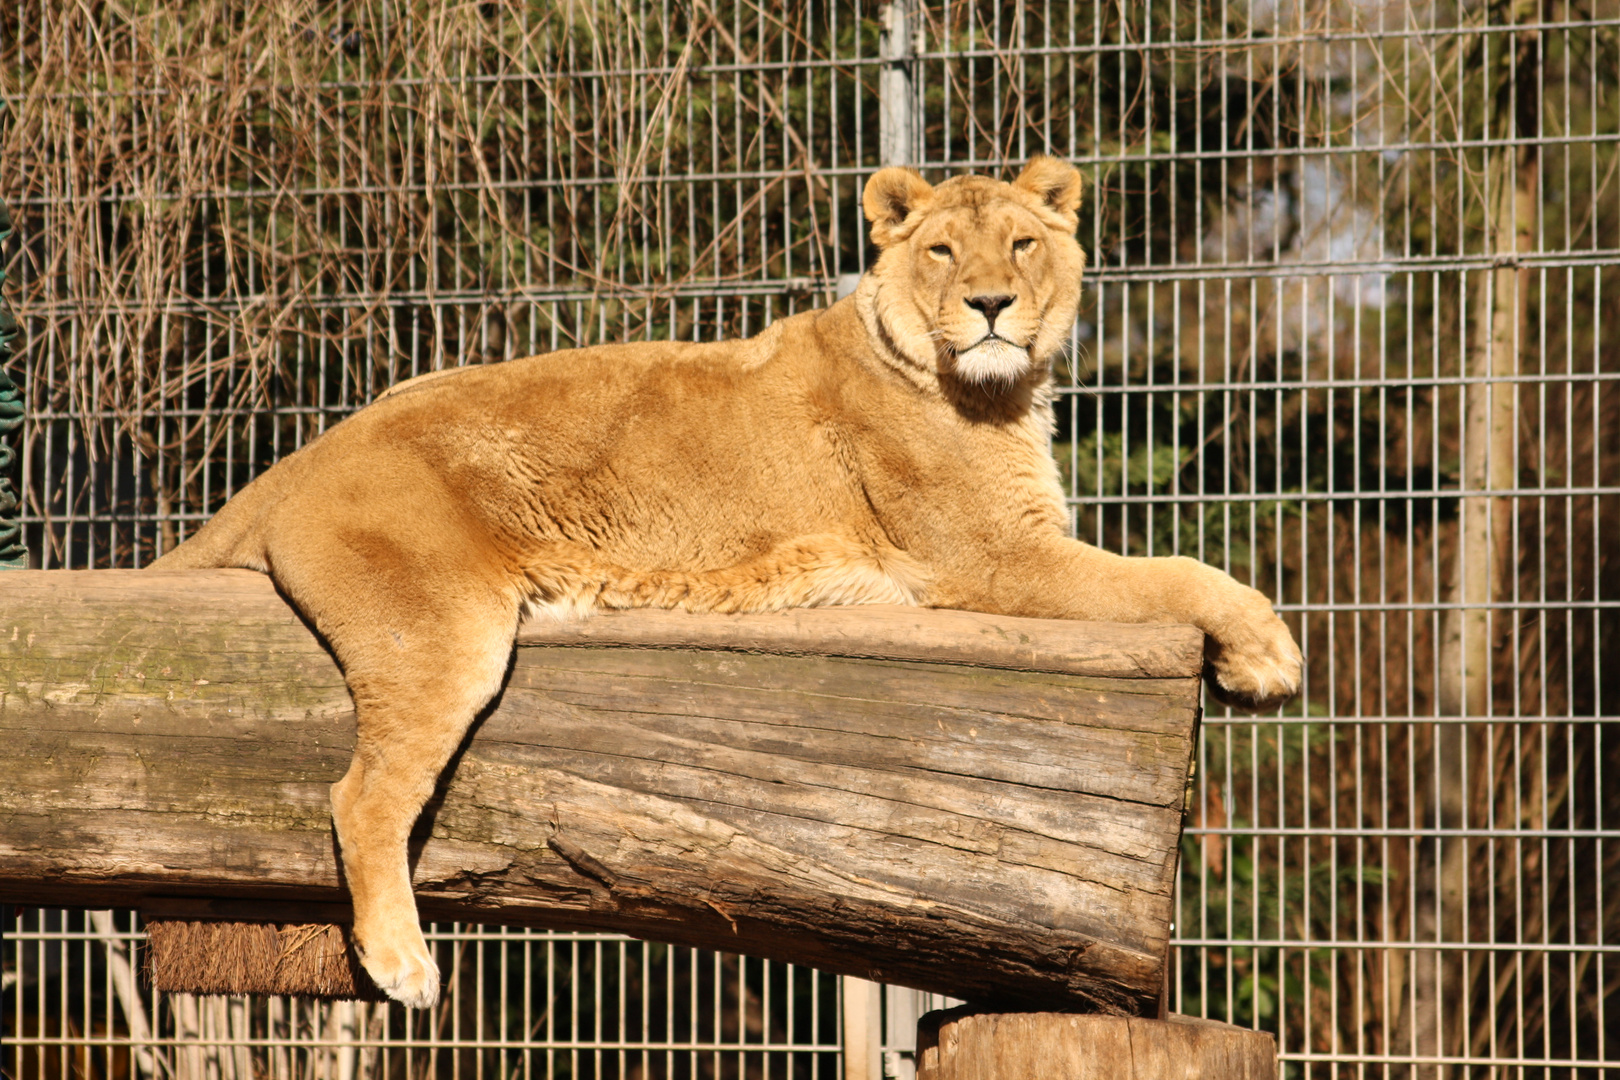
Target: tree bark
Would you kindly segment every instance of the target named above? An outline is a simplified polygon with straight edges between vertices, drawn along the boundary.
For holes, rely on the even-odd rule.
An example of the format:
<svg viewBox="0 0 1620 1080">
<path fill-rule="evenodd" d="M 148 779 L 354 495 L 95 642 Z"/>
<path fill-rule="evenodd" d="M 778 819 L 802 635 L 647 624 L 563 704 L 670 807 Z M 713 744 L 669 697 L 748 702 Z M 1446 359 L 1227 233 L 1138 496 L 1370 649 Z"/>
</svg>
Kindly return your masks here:
<svg viewBox="0 0 1620 1080">
<path fill-rule="evenodd" d="M 1192 1076 L 1207 1080 L 1273 1080 L 1278 1075 L 1275 1039 L 1272 1034 L 1179 1015 L 1162 1020 L 1129 1017 L 1048 1013 L 985 1013 L 970 1006 L 928 1014 L 919 1023 L 917 1080 L 1135 1080 L 1180 1080 Z"/>
<path fill-rule="evenodd" d="M 958 612 L 871 608 L 732 617 L 641 611 L 524 627 L 508 684 L 448 772 L 413 842 L 414 881 L 424 917 L 598 929 L 759 955 L 968 998 L 1131 1013 L 1154 1010 L 1162 976 L 1186 778 L 1195 730 L 1203 638 L 1190 627 L 1113 626 L 1003 618 Z M 344 895 L 329 821 L 328 786 L 345 770 L 353 739 L 352 707 L 337 664 L 263 576 L 250 572 L 20 571 L 6 575 L 0 604 L 0 900 L 159 909 L 170 916 L 342 921 Z"/>
<path fill-rule="evenodd" d="M 1485 170 L 1488 241 L 1497 266 L 1483 273 L 1471 324 L 1462 415 L 1462 493 L 1448 599 L 1454 605 L 1442 615 L 1436 687 L 1440 715 L 1449 719 L 1436 725 L 1431 761 L 1424 768 L 1438 778 L 1433 823 L 1444 830 L 1483 825 L 1492 786 L 1484 717 L 1514 714 L 1517 702 L 1492 699 L 1498 651 L 1507 638 L 1515 613 L 1495 607 L 1512 594 L 1515 574 L 1515 497 L 1520 471 L 1518 377 L 1534 347 L 1530 317 L 1531 273 L 1519 256 L 1535 252 L 1539 194 L 1537 145 L 1508 144 L 1487 153 Z M 1395 1045 L 1419 1056 L 1460 1056 L 1468 1053 L 1466 1020 L 1473 992 L 1462 951 L 1416 950 L 1411 959 L 1409 998 L 1401 984 L 1407 966 L 1397 951 L 1395 992 L 1409 1003 L 1396 1026 Z M 1459 942 L 1469 939 L 1469 874 L 1477 856 L 1478 840 L 1439 837 L 1420 846 L 1414 872 L 1412 935 L 1415 940 Z M 1531 141 L 1539 134 L 1540 32 L 1528 29 L 1494 46 L 1501 135 Z M 1538 0 L 1506 0 L 1489 19 L 1531 24 L 1542 18 Z M 1422 1080 L 1462 1074 L 1453 1066 L 1423 1066 L 1413 1071 Z"/>
</svg>

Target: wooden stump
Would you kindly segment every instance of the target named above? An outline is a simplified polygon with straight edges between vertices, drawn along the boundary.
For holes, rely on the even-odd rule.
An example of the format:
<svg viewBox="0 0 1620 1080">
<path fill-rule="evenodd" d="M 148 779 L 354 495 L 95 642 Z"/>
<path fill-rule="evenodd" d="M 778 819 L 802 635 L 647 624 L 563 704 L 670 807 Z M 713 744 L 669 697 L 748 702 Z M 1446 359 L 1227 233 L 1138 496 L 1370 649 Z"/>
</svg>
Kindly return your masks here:
<svg viewBox="0 0 1620 1080">
<path fill-rule="evenodd" d="M 461 753 L 413 840 L 414 882 L 424 917 L 606 930 L 775 958 L 978 1000 L 1139 1013 L 1157 1009 L 1185 787 L 1197 718 L 1203 638 L 1192 627 L 1087 625 L 902 608 L 861 608 L 741 617 L 639 611 L 524 627 L 506 688 Z M 263 575 L 243 571 L 13 571 L 0 589 L 0 882 L 0 900 L 141 908 L 173 918 L 318 923 L 345 917 L 327 790 L 346 768 L 353 742 L 353 709 L 338 666 Z"/>
<path fill-rule="evenodd" d="M 1041 1012 L 1019 1013 L 984 1012 L 968 1007 L 927 1014 L 918 1024 L 917 1080 L 1275 1080 L 1278 1074 L 1275 1038 L 1270 1034 L 1217 1022 L 1173 1015 L 1167 1020 Z"/>
</svg>

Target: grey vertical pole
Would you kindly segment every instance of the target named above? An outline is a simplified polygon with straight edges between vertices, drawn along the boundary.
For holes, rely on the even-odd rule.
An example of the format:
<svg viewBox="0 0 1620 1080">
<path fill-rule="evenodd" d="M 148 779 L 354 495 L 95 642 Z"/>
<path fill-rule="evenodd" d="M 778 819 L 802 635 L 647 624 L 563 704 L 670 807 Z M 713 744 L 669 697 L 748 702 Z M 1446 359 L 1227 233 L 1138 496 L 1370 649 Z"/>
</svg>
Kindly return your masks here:
<svg viewBox="0 0 1620 1080">
<path fill-rule="evenodd" d="M 916 104 L 913 71 L 915 54 L 914 37 L 917 27 L 915 0 L 893 0 L 879 8 L 881 64 L 878 83 L 880 112 L 879 148 L 881 165 L 916 165 L 918 127 L 915 115 Z"/>
<path fill-rule="evenodd" d="M 21 509 L 13 475 L 17 447 L 20 443 L 23 418 L 22 391 L 5 369 L 19 350 L 19 328 L 0 294 L 0 569 L 26 569 L 28 564 L 27 551 L 23 542 L 20 517 Z M 5 282 L 3 246 L 12 233 L 12 225 L 8 210 L 0 202 L 0 288 Z"/>
<path fill-rule="evenodd" d="M 916 119 L 916 96 L 913 71 L 916 53 L 915 38 L 919 25 L 915 0 L 891 0 L 878 9 L 880 66 L 878 76 L 879 117 L 879 166 L 912 165 L 920 158 L 919 145 L 920 126 Z M 860 273 L 840 274 L 835 284 L 835 298 L 841 300 L 854 292 L 860 280 Z"/>
<path fill-rule="evenodd" d="M 881 67 L 879 71 L 880 128 L 879 141 L 881 165 L 920 165 L 922 128 L 915 77 L 921 17 L 916 0 L 893 0 L 879 9 Z M 881 993 L 882 1010 L 873 1021 L 872 1051 L 881 1050 L 881 1074 L 884 1080 L 911 1080 L 916 1074 L 917 1019 L 926 1011 L 924 993 L 910 988 L 865 984 L 872 988 L 872 1006 L 875 1010 Z M 925 996 L 934 1008 L 957 1004 L 954 1000 Z M 875 1060 L 866 1067 L 876 1080 L 879 1066 Z M 846 994 L 852 980 L 846 978 Z"/>
<path fill-rule="evenodd" d="M 916 0 L 892 0 L 879 8 L 879 154 L 881 166 L 914 165 L 918 160 L 913 69 L 915 56 L 914 37 L 917 24 Z M 916 991 L 887 988 L 850 975 L 842 978 L 844 1062 L 843 1080 L 877 1080 L 914 1074 L 914 1066 L 895 1052 L 885 1057 L 884 998 L 887 991 L 891 1012 L 899 995 L 915 998 Z M 850 274 L 839 278 L 837 295 L 841 299 L 855 290 L 860 275 Z M 912 1015 L 910 1035 L 914 1038 L 916 1016 Z M 904 1000 L 914 1014 L 915 1000 Z"/>
</svg>

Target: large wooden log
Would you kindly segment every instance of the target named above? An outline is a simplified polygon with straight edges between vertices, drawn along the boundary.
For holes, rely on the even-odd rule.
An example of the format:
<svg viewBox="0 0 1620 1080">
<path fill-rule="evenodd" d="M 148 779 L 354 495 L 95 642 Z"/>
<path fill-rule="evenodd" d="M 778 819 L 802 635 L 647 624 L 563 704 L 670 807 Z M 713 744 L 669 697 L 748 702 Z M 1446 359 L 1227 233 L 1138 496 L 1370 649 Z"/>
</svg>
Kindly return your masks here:
<svg viewBox="0 0 1620 1080">
<path fill-rule="evenodd" d="M 470 739 L 418 831 L 413 875 L 424 916 L 599 929 L 773 957 L 970 998 L 1134 1013 L 1154 1009 L 1161 981 L 1185 783 L 1197 716 L 1202 637 L 1190 627 L 1106 626 L 891 608 L 868 608 L 730 617 L 644 611 L 524 627 L 507 689 Z M 337 665 L 302 621 L 255 572 L 8 572 L 0 595 L 0 900 L 73 905 L 164 906 L 172 913 L 240 915 L 243 900 L 263 919 L 320 919 L 344 900 L 329 819 L 328 786 L 345 770 L 353 738 L 352 708 Z"/>
</svg>

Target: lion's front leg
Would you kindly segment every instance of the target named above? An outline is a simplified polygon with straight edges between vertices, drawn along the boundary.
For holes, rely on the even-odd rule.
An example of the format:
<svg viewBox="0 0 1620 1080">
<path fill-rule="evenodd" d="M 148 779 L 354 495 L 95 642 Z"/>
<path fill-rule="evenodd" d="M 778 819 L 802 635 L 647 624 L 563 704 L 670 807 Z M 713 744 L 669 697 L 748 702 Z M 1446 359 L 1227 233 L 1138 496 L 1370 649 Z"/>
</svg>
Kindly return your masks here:
<svg viewBox="0 0 1620 1080">
<path fill-rule="evenodd" d="M 1188 619 L 1206 632 L 1205 658 L 1211 688 L 1222 703 L 1249 710 L 1272 710 L 1282 705 L 1298 692 L 1302 678 L 1302 654 L 1291 633 L 1265 595 L 1236 581 L 1224 572 L 1191 559 L 1166 559 L 1162 562 L 1188 563 L 1193 570 L 1177 567 L 1143 567 L 1143 573 L 1187 574 L 1208 584 L 1195 617 Z M 1145 558 L 1139 562 L 1152 563 L 1161 561 Z"/>
<path fill-rule="evenodd" d="M 1205 632 L 1210 686 L 1221 701 L 1244 709 L 1267 710 L 1280 706 L 1298 691 L 1302 676 L 1302 655 L 1291 633 L 1263 593 L 1242 584 L 1220 570 L 1186 557 L 1122 557 L 1064 537 L 1001 553 L 984 606 L 1014 615 L 1128 622 L 1184 622 Z"/>
</svg>

